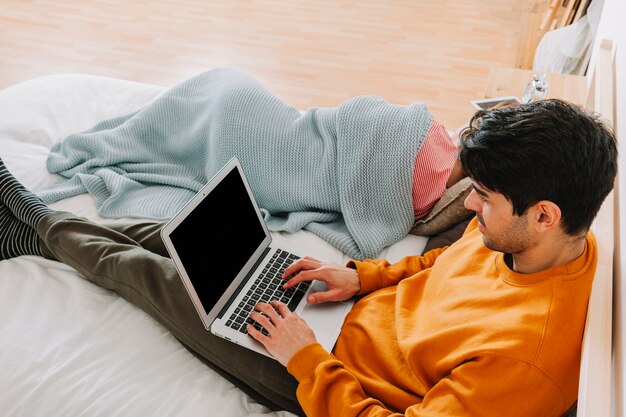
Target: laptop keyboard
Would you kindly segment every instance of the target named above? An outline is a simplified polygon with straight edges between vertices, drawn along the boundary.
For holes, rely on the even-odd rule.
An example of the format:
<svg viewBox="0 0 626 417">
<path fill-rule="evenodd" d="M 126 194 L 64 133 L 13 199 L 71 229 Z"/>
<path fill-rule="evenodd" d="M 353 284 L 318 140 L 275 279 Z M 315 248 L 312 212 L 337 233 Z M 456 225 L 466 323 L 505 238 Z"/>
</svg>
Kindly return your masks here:
<svg viewBox="0 0 626 417">
<path fill-rule="evenodd" d="M 310 282 L 302 282 L 286 291 L 281 287 L 285 282 L 281 277 L 286 267 L 299 258 L 299 257 L 281 249 L 277 249 L 265 267 L 255 280 L 253 284 L 226 323 L 226 325 L 242 333 L 247 334 L 246 328 L 248 324 L 252 324 L 265 335 L 268 335 L 268 331 L 254 321 L 249 316 L 257 303 L 262 302 L 268 303 L 269 301 L 277 300 L 287 304 L 290 310 L 293 312 L 310 285 Z"/>
</svg>

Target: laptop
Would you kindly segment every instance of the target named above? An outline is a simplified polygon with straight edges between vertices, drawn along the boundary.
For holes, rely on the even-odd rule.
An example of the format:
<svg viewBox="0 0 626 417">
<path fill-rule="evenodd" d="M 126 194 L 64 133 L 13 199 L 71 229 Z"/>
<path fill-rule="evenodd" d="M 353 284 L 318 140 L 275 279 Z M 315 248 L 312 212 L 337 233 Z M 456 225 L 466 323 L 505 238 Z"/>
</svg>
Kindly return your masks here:
<svg viewBox="0 0 626 417">
<path fill-rule="evenodd" d="M 273 299 L 281 300 L 293 311 L 305 320 L 315 333 L 317 341 L 327 350 L 332 351 L 345 317 L 353 305 L 354 300 L 310 305 L 305 301 L 310 292 L 325 290 L 325 284 L 318 281 L 304 282 L 286 291 L 282 289 L 282 272 L 286 266 L 303 255 L 296 248 L 277 245 L 273 240 L 251 191 L 238 158 L 234 157 L 161 229 L 161 237 L 177 269 L 187 291 L 206 329 L 218 336 L 267 356 L 271 357 L 264 347 L 247 333 L 246 327 L 249 322 L 266 334 L 265 330 L 248 316 L 258 302 L 267 302 Z"/>
</svg>

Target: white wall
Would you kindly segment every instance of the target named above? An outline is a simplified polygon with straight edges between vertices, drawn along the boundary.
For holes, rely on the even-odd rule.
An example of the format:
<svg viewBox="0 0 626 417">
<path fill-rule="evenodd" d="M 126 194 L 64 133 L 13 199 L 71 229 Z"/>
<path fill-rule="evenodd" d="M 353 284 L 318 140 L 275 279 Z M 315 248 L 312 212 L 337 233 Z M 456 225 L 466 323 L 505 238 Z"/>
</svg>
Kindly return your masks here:
<svg viewBox="0 0 626 417">
<path fill-rule="evenodd" d="M 596 49 L 602 39 L 608 39 L 613 40 L 616 50 L 616 93 L 617 109 L 614 123 L 618 134 L 619 148 L 619 169 L 617 190 L 616 190 L 619 207 L 626 208 L 626 23 L 624 19 L 626 15 L 626 2 L 622 0 L 604 0 L 604 6 L 596 40 Z M 612 417 L 625 417 L 626 407 L 626 304 L 626 278 L 623 273 L 626 269 L 626 209 L 617 223 L 615 271 L 613 308 L 613 368 Z"/>
</svg>

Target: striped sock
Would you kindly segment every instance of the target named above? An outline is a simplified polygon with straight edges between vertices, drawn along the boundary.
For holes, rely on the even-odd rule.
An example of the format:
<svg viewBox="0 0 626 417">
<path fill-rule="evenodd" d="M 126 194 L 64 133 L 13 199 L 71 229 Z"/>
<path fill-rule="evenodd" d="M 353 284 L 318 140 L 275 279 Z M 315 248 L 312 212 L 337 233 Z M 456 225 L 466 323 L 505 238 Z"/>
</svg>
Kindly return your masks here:
<svg viewBox="0 0 626 417">
<path fill-rule="evenodd" d="M 30 226 L 35 229 L 39 220 L 45 215 L 53 212 L 53 210 L 43 203 L 38 197 L 23 186 L 8 170 L 0 158 L 0 200 L 13 214 L 18 220 Z"/>
<path fill-rule="evenodd" d="M 39 238 L 35 230 L 29 225 L 18 220 L 5 205 L 0 204 L 0 260 L 9 259 L 23 255 L 34 255 L 43 256 L 41 249 Z"/>
</svg>

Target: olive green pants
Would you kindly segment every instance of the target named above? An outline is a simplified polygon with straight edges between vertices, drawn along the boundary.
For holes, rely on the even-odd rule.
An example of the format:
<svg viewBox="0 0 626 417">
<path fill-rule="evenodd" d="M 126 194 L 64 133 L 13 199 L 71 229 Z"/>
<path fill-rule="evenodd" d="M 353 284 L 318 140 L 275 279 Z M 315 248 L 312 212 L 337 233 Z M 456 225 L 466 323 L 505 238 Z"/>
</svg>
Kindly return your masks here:
<svg viewBox="0 0 626 417">
<path fill-rule="evenodd" d="M 163 244 L 159 233 L 162 223 L 152 222 L 137 224 L 123 224 L 115 223 L 104 226 L 65 212 L 56 212 L 46 216 L 39 222 L 37 231 L 41 239 L 46 256 L 64 263 L 74 268 L 87 280 L 99 286 L 112 290 L 131 303 L 139 307 L 168 329 L 185 347 L 210 366 L 261 403 L 274 410 L 281 409 L 288 410 L 299 415 L 304 415 L 296 399 L 297 381 L 276 361 L 215 336 L 204 327 Z"/>
</svg>

